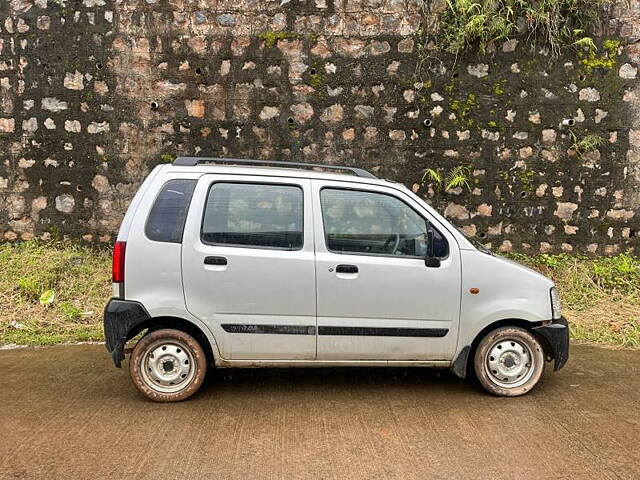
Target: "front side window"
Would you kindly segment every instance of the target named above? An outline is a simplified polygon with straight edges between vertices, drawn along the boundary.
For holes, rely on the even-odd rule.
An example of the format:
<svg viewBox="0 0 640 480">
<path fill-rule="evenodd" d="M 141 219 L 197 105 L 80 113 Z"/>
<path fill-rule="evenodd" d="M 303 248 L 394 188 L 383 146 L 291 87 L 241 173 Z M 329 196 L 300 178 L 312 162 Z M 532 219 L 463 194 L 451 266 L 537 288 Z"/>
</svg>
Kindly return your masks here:
<svg viewBox="0 0 640 480">
<path fill-rule="evenodd" d="M 176 179 L 168 181 L 161 189 L 156 198 L 149 214 L 145 228 L 145 233 L 148 238 L 155 241 L 175 243 L 181 243 L 182 240 L 185 222 L 191 200 L 196 184 L 195 180 Z"/>
<path fill-rule="evenodd" d="M 293 250 L 301 249 L 303 245 L 303 193 L 301 187 L 285 185 L 237 183 L 214 183 L 209 191 L 205 208 L 201 237 L 203 242 L 209 244 Z"/>
<path fill-rule="evenodd" d="M 427 223 L 423 217 L 405 203 L 394 196 L 380 193 L 329 188 L 323 188 L 321 192 L 321 203 L 327 249 L 339 253 L 372 254 L 417 257 L 424 257 L 426 253 L 426 239 Z M 434 255 L 441 258 L 448 256 L 448 247 L 446 241 L 438 231 L 430 227 L 434 234 Z"/>
</svg>

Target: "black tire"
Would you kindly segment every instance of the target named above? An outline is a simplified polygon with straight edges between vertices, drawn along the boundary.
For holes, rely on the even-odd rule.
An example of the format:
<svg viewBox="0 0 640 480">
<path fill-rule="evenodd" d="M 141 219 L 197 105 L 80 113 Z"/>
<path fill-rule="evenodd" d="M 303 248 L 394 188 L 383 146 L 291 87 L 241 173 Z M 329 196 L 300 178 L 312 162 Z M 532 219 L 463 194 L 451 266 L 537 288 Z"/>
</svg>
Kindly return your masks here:
<svg viewBox="0 0 640 480">
<path fill-rule="evenodd" d="M 203 383 L 207 368 L 207 361 L 204 351 L 198 341 L 188 334 L 182 331 L 173 329 L 163 329 L 153 331 L 141 338 L 133 349 L 129 364 L 130 374 L 133 382 L 139 391 L 149 399 L 158 402 L 176 402 L 184 400 L 196 393 Z"/>
<path fill-rule="evenodd" d="M 499 396 L 519 396 L 528 393 L 537 385 L 543 374 L 545 366 L 545 356 L 542 345 L 532 333 L 520 327 L 507 326 L 498 328 L 490 332 L 481 340 L 476 349 L 474 357 L 474 369 L 477 380 L 484 389 L 490 393 Z"/>
</svg>

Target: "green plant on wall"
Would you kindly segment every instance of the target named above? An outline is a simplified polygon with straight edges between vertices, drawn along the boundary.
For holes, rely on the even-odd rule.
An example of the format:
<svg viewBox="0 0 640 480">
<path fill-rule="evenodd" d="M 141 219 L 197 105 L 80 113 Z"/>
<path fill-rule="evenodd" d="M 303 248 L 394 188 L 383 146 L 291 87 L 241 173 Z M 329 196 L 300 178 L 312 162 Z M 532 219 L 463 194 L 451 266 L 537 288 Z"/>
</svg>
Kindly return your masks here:
<svg viewBox="0 0 640 480">
<path fill-rule="evenodd" d="M 524 191 L 533 191 L 533 181 L 535 177 L 535 172 L 531 170 L 523 170 L 518 176 L 521 184 Z"/>
<path fill-rule="evenodd" d="M 324 97 L 326 92 L 325 88 L 327 81 L 326 75 L 322 72 L 323 68 L 321 64 L 313 64 L 309 71 L 309 84 L 315 89 L 317 94 L 321 97 Z"/>
<path fill-rule="evenodd" d="M 458 187 L 463 188 L 465 187 L 470 190 L 469 177 L 470 177 L 471 167 L 464 165 L 458 165 L 447 171 L 443 169 L 435 169 L 429 168 L 425 169 L 422 179 L 423 184 L 428 181 L 433 184 L 436 190 L 444 189 L 445 193 Z"/>
<path fill-rule="evenodd" d="M 618 50 L 622 43 L 618 40 L 609 38 L 603 41 L 601 50 L 593 42 L 583 45 L 582 49 L 578 51 L 578 62 L 587 73 L 592 73 L 592 71 L 597 69 L 604 70 L 613 70 L 617 63 Z"/>
<path fill-rule="evenodd" d="M 257 37 L 264 41 L 267 48 L 271 48 L 275 46 L 279 40 L 291 39 L 298 38 L 299 34 L 295 32 L 283 31 L 267 31 L 259 34 Z"/>
<path fill-rule="evenodd" d="M 504 79 L 500 80 L 496 81 L 493 85 L 491 90 L 493 94 L 497 96 L 501 96 L 504 95 L 505 91 L 505 86 L 508 80 Z"/>
<path fill-rule="evenodd" d="M 577 135 L 574 131 L 570 131 L 570 136 L 573 142 L 570 149 L 576 152 L 576 154 L 580 157 L 589 152 L 597 150 L 599 147 L 605 143 L 605 139 L 599 135 L 590 133 L 586 134 L 579 139 Z"/>
<path fill-rule="evenodd" d="M 452 112 L 456 114 L 457 119 L 459 119 L 460 125 L 466 125 L 467 127 L 471 127 L 475 126 L 475 121 L 469 116 L 478 108 L 479 104 L 475 93 L 469 93 L 464 100 L 461 100 L 451 97 L 449 107 Z"/>
<path fill-rule="evenodd" d="M 593 45 L 593 41 L 587 34 L 599 21 L 600 7 L 612 0 L 447 0 L 447 7 L 439 20 L 439 30 L 435 41 L 440 50 L 457 55 L 475 44 L 483 54 L 491 43 L 522 36 L 548 45 L 553 55 L 558 56 L 564 47 L 576 48 Z"/>
</svg>

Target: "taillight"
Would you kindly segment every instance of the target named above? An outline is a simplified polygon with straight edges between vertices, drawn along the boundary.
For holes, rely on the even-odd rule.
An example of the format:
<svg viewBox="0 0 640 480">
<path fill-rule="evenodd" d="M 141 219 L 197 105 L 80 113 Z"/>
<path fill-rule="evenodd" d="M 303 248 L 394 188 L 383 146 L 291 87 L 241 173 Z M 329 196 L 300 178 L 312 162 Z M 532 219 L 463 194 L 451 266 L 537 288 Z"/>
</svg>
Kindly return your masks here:
<svg viewBox="0 0 640 480">
<path fill-rule="evenodd" d="M 126 242 L 122 241 L 117 241 L 114 247 L 112 261 L 112 282 L 117 283 L 124 282 L 125 276 L 125 258 Z"/>
</svg>

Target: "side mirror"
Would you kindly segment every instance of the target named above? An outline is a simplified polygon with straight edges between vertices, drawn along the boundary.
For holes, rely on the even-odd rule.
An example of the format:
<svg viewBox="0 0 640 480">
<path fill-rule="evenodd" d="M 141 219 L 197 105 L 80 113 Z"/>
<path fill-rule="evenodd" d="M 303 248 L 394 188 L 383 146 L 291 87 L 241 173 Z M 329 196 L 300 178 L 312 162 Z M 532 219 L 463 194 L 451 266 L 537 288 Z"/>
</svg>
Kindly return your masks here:
<svg viewBox="0 0 640 480">
<path fill-rule="evenodd" d="M 427 257 L 426 259 L 425 257 L 425 266 L 431 268 L 437 268 L 441 266 L 441 261 L 437 258 L 431 258 Z"/>
<path fill-rule="evenodd" d="M 434 239 L 433 232 L 428 229 L 426 239 L 426 245 L 425 266 L 431 268 L 437 268 L 441 266 L 440 260 L 434 256 L 434 244 L 433 246 Z"/>
</svg>

